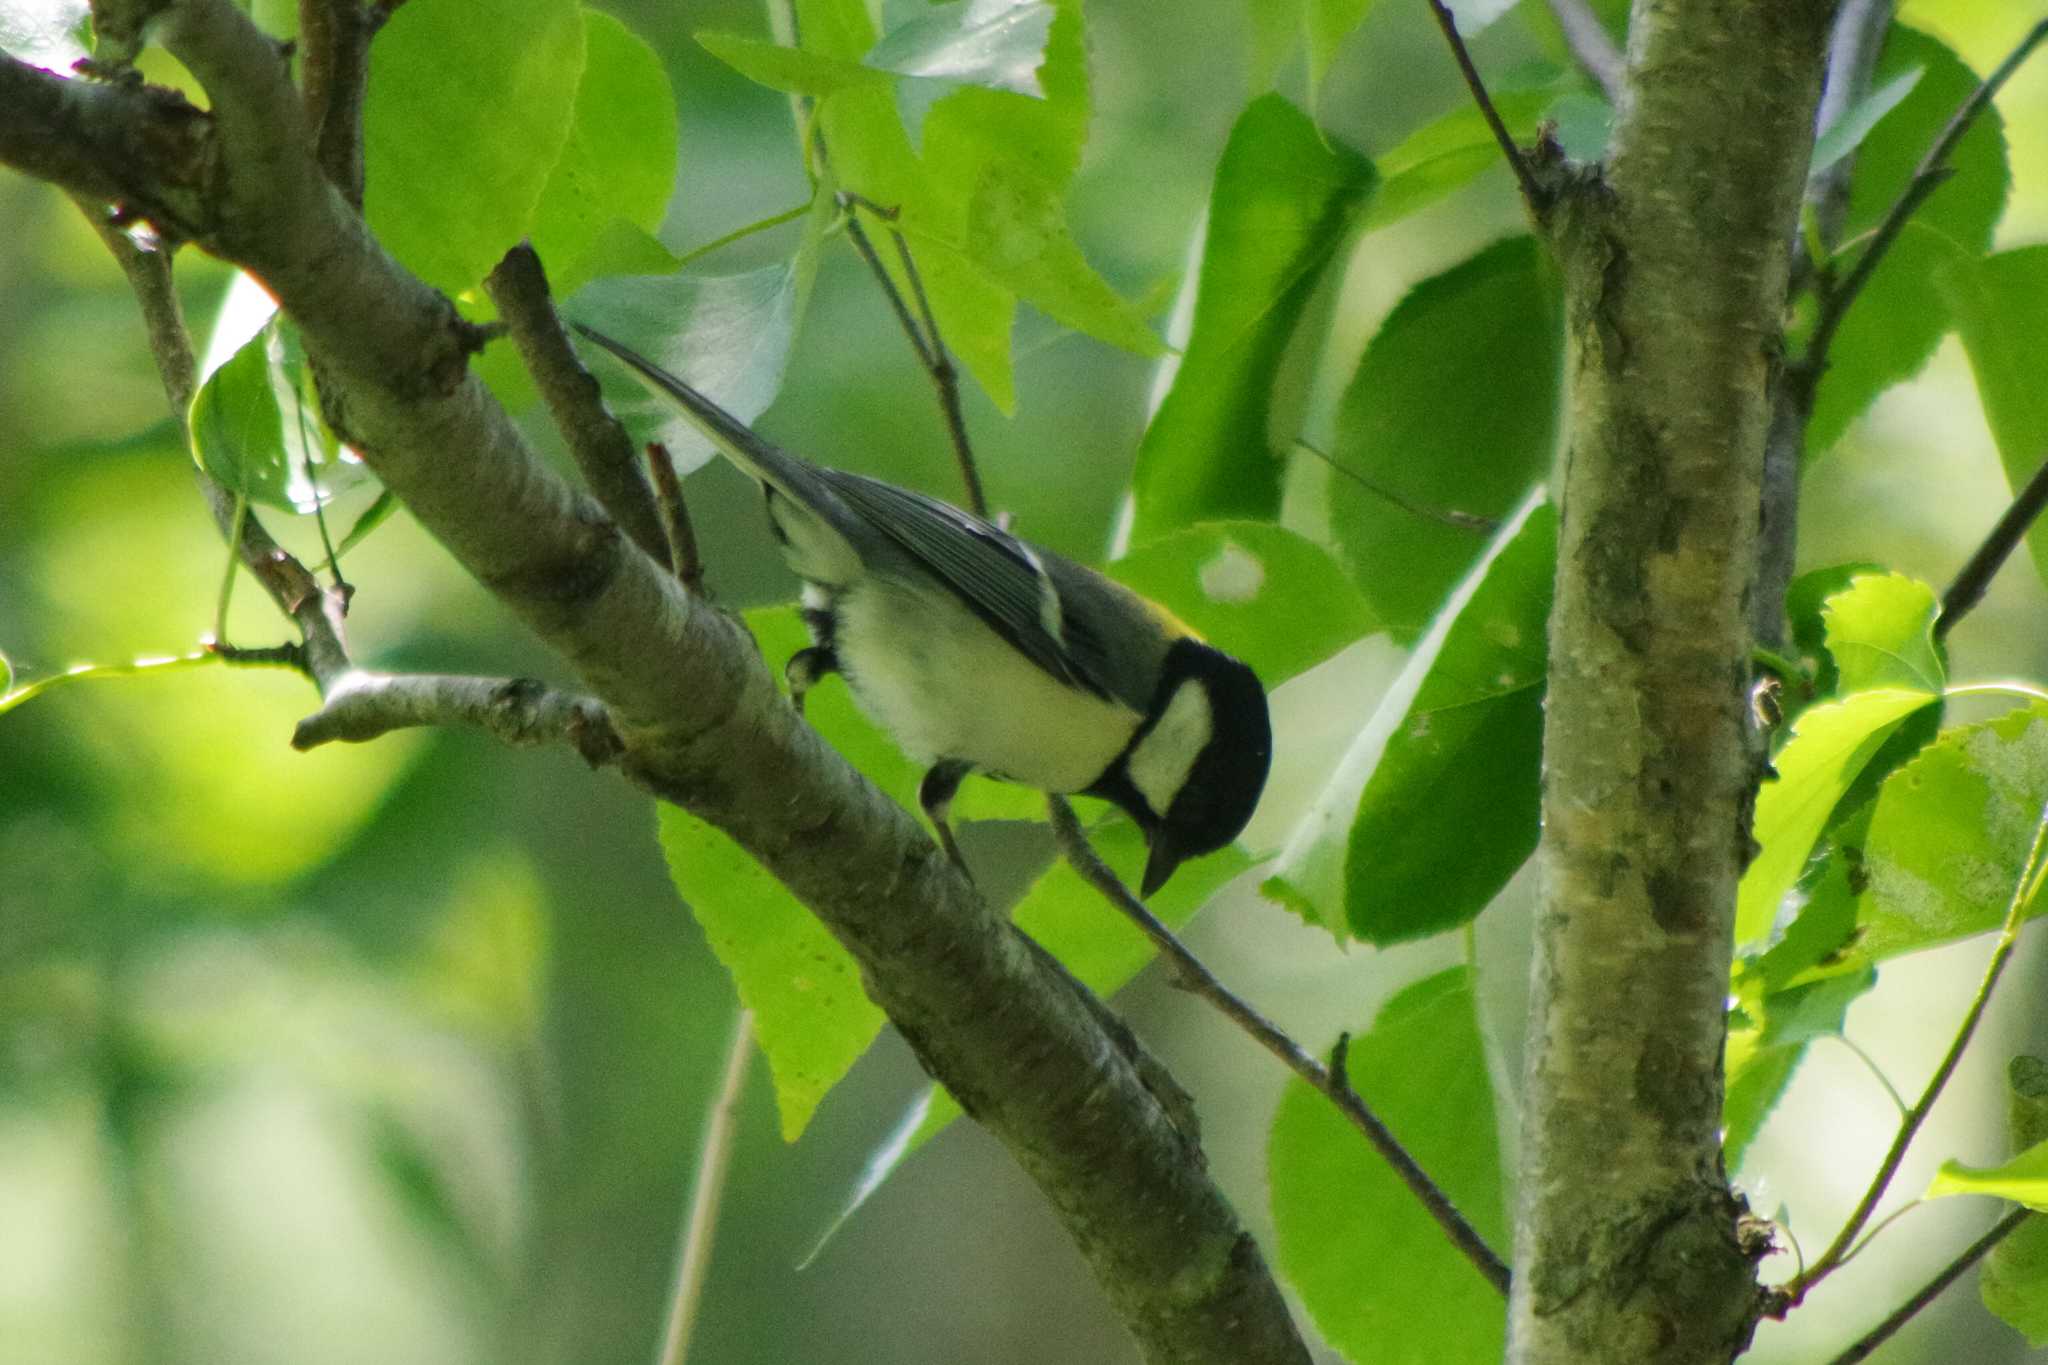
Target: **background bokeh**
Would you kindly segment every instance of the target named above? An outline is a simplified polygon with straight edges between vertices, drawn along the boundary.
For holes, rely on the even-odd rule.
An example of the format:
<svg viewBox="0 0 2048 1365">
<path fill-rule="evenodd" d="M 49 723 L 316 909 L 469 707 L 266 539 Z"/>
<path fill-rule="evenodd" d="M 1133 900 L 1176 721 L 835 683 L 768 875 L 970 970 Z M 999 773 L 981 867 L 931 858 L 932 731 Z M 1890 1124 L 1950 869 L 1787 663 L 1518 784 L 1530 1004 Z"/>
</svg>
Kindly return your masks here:
<svg viewBox="0 0 2048 1365">
<path fill-rule="evenodd" d="M 284 740 L 315 698 L 294 675 L 206 668 L 65 686 L 0 719 L 0 1360 L 12 1365 L 136 1362 L 642 1362 L 652 1359 L 696 1147 L 733 1021 L 733 994 L 663 872 L 649 800 L 560 752 L 507 752 L 471 735 L 415 734 L 300 756 Z M 699 1362 L 1125 1362 L 1135 1355 L 1034 1191 L 989 1139 L 963 1124 L 907 1165 L 801 1273 L 795 1269 L 923 1080 L 903 1046 L 887 1034 L 793 1147 L 779 1141 L 764 1069 L 751 1073 L 697 1348 Z M 122 279 L 72 204 L 41 186 L 0 173 L 0 648 L 21 674 L 186 650 L 209 625 L 224 558 L 195 494 Z M 1128 295 L 1148 295 L 1180 274 L 1223 138 L 1247 95 L 1245 0 L 1097 4 L 1088 7 L 1096 115 L 1072 217 L 1090 259 Z M 1802 560 L 1874 559 L 1943 583 L 1999 511 L 2006 492 L 1959 349 L 1948 342 L 1919 379 L 1890 393 L 1809 476 Z M 1146 414 L 1151 366 L 1027 316 L 1020 326 L 1017 414 L 967 400 L 992 500 L 1055 549 L 1099 558 Z M 925 379 L 844 243 L 830 250 L 768 433 L 820 459 L 946 492 L 951 464 Z M 709 59 L 689 38 L 705 27 L 761 32 L 760 7 L 737 0 L 608 4 L 669 61 L 682 123 L 681 169 L 664 241 L 682 251 L 803 198 L 787 102 Z M 564 676 L 402 513 L 350 560 L 357 655 L 375 666 Z M 1224 977 L 1313 1044 L 1362 1023 L 1394 988 L 1459 954 L 1457 943 L 1344 952 L 1252 893 L 1250 879 L 1198 921 L 1190 939 Z M 1741 1183 L 1818 1249 L 1860 1189 L 1894 1122 L 1889 1100 L 1848 1049 L 1821 1044 L 1750 1157 Z M 1217 1176 L 1256 1227 L 1263 1223 L 1263 1137 L 1283 1076 L 1267 1056 L 1150 973 L 1117 1002 L 1201 1101 Z M 1423 5 L 1383 2 L 1345 49 L 1321 100 L 1330 134 L 1372 153 L 1464 98 Z M 1758 1361 L 1813 1361 L 1872 1322 L 1990 1218 L 1962 1199 L 1910 1214 L 1787 1326 L 1762 1330 Z M 1518 205 L 1502 172 L 1366 242 L 1349 270 L 1341 330 L 1354 351 L 1406 286 L 1517 227 Z M 2048 1045 L 2039 943 L 2029 941 L 1986 1030 L 1896 1188 L 1917 1190 L 1939 1156 L 2000 1157 L 2002 1058 Z M 1916 1090 L 1950 1035 L 1986 948 L 1973 942 L 1888 965 L 1848 1029 L 1902 1090 Z M 1280 767 L 1260 829 L 1302 804 L 1398 659 L 1371 641 L 1283 689 Z M 787 594 L 745 482 L 715 465 L 688 483 L 717 593 L 737 605 Z M 2048 596 L 2031 564 L 2017 561 L 1953 643 L 1957 677 L 2048 673 Z M 2023 72 L 2002 96 L 2015 182 L 2000 244 L 2048 238 L 2048 61 Z M 1955 1291 L 1879 1358 L 1893 1363 L 2020 1360 L 2024 1343 Z M 1528 889 L 1520 880 L 1478 925 L 1487 1015 L 1508 1058 L 1521 1028 Z M 1902 9 L 1986 70 L 2040 11 L 2012 0 L 1914 0 Z M 1543 23 L 1516 10 L 1475 44 L 1481 66 L 1498 72 L 1551 54 Z M 189 316 L 210 319 L 228 272 L 188 250 L 178 266 Z M 274 643 L 282 625 L 245 582 L 230 619 L 238 643 Z M 737 244 L 715 264 L 740 270 L 787 248 L 771 235 Z"/>
</svg>

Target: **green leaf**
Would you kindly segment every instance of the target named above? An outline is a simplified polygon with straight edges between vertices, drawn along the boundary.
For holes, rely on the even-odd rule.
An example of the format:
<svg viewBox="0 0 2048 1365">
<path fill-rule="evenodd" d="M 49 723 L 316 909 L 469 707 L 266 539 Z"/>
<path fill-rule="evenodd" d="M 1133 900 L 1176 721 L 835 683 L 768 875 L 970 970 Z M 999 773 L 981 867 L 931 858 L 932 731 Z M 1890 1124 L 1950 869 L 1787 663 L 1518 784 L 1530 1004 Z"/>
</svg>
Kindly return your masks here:
<svg viewBox="0 0 2048 1365">
<path fill-rule="evenodd" d="M 1106 999 L 1130 981 L 1156 955 L 1149 941 L 1063 860 L 1055 861 L 1014 909 L 1013 922 L 1060 960 L 1089 990 Z M 874 1153 L 845 1203 L 808 1255 L 814 1257 L 902 1164 L 963 1113 L 945 1090 L 934 1086 L 914 1101 L 887 1141 Z M 1154 915 L 1170 929 L 1179 931 L 1220 889 L 1252 865 L 1251 856 L 1236 846 L 1188 863 L 1147 904 Z M 1090 831 L 1091 844 L 1129 886 L 1142 875 L 1147 853 L 1142 835 L 1130 821 L 1114 816 Z"/>
<path fill-rule="evenodd" d="M 1382 183 L 1364 215 L 1367 229 L 1386 226 L 1446 196 L 1491 168 L 1507 169 L 1506 162 L 1486 120 L 1469 102 L 1409 135 L 1375 162 Z M 1494 91 L 1495 104 L 1511 133 L 1521 145 L 1530 142 L 1542 117 L 1558 100 L 1562 90 L 1553 84 L 1538 89 Z"/>
<path fill-rule="evenodd" d="M 189 420 L 195 459 L 228 489 L 256 503 L 299 515 L 330 505 L 338 494 L 368 482 L 371 477 L 359 460 L 344 451 L 321 417 L 311 375 L 294 327 L 277 315 L 206 380 L 194 398 Z"/>
<path fill-rule="evenodd" d="M 1748 1148 L 1786 1088 L 1812 1041 L 1823 1036 L 1840 1036 L 1848 1006 L 1875 986 L 1876 972 L 1868 970 L 1777 991 L 1767 991 L 1763 975 L 1737 968 L 1735 993 L 1742 1007 L 1733 1013 L 1725 1051 L 1724 1160 L 1729 1170 L 1738 1170 Z"/>
<path fill-rule="evenodd" d="M 1475 590 L 1452 619 L 1414 697 L 1367 783 L 1351 828 L 1346 865 L 1346 916 L 1352 934 L 1381 946 L 1454 928 L 1476 917 L 1535 850 L 1538 835 L 1547 629 L 1556 565 L 1556 514 L 1546 503 L 1533 510 L 1519 531 L 1488 564 Z"/>
<path fill-rule="evenodd" d="M 1811 661 L 1814 698 L 1832 696 L 1838 691 L 1839 673 L 1826 645 L 1826 628 L 1822 615 L 1829 599 L 1847 588 L 1854 579 L 1869 574 L 1884 574 L 1883 566 L 1869 561 L 1857 561 L 1810 571 L 1794 579 L 1786 592 L 1786 610 L 1792 642 L 1802 661 Z"/>
<path fill-rule="evenodd" d="M 507 250 L 530 232 L 537 205 L 567 141 L 584 64 L 585 25 L 574 0 L 414 0 L 396 10 L 378 36 L 365 105 L 366 218 L 383 245 L 426 282 L 453 295 L 474 286 Z"/>
<path fill-rule="evenodd" d="M 289 507 L 281 437 L 282 418 L 270 378 L 268 327 L 238 349 L 233 356 L 208 377 L 194 397 L 189 417 L 193 453 L 200 466 L 231 491 L 265 505 Z"/>
<path fill-rule="evenodd" d="M 983 165 L 968 211 L 966 254 L 989 278 L 1066 326 L 1144 357 L 1162 354 L 1163 345 L 1138 313 L 1093 270 L 1067 228 L 1065 207 L 1055 186 L 1020 162 L 990 161 Z"/>
<path fill-rule="evenodd" d="M 1505 1318 L 1503 1300 L 1451 1244 L 1403 1183 L 1327 1099 L 1300 1079 L 1291 1079 L 1276 1111 L 1269 1145 L 1268 1168 L 1278 1263 L 1325 1339 L 1351 1360 L 1382 1365 L 1458 1365 L 1500 1360 Z M 1457 967 L 1409 986 L 1384 1005 L 1371 1029 L 1348 1050 L 1351 1079 L 1402 1143 L 1491 1246 L 1505 1248 L 1506 1219 L 1491 1087 L 1469 967 Z"/>
<path fill-rule="evenodd" d="M 833 209 L 830 193 L 820 193 L 797 249 L 788 261 L 732 275 L 608 276 L 592 281 L 569 302 L 568 314 L 623 342 L 697 386 L 744 423 L 763 412 L 778 392 L 815 273 L 818 246 Z M 604 366 L 613 410 L 636 432 L 653 427 L 683 472 L 695 469 L 711 458 L 712 447 L 690 422 L 615 365 Z"/>
<path fill-rule="evenodd" d="M 2048 351 L 2048 245 L 2001 252 L 1976 261 L 1954 260 L 1936 281 L 1955 316 L 1970 361 L 1986 420 L 1995 440 L 2010 488 L 2020 490 L 2036 472 L 2048 447 L 2048 394 L 2041 383 L 2040 360 Z M 2027 541 L 2037 572 L 2048 579 L 2048 529 L 2038 519 L 2028 528 Z"/>
<path fill-rule="evenodd" d="M 1387 318 L 1369 345 L 1340 406 L 1334 454 L 1337 463 L 1415 503 L 1498 517 L 1506 514 L 1550 468 L 1557 429 L 1562 358 L 1561 311 L 1555 272 L 1533 238 L 1515 237 L 1496 244 L 1413 289 Z M 1435 615 L 1445 595 L 1481 553 L 1483 542 L 1468 532 L 1411 513 L 1341 478 L 1329 489 L 1331 525 L 1339 550 L 1396 639 L 1414 639 Z"/>
<path fill-rule="evenodd" d="M 820 98 L 860 85 L 887 86 L 889 74 L 855 62 L 736 34 L 708 31 L 695 34 L 696 41 L 714 56 L 754 82 L 774 90 Z"/>
<path fill-rule="evenodd" d="M 1946 685 L 1946 669 L 1932 630 L 1939 604 L 1930 586 L 1899 573 L 1862 575 L 1853 579 L 1847 589 L 1830 597 L 1821 611 L 1827 647 L 1837 667 L 1840 693 L 1892 687 L 1939 693 Z"/>
<path fill-rule="evenodd" d="M 1243 0 L 1251 30 L 1249 93 L 1256 96 L 1269 90 L 1277 73 L 1303 35 L 1307 0 Z"/>
<path fill-rule="evenodd" d="M 1983 723 L 1950 729 L 1887 779 L 1879 791 L 1862 857 L 1863 883 L 1857 906 L 1858 934 L 1841 963 L 1851 967 L 1992 930 L 2000 924 L 2025 866 L 2037 820 L 2048 792 L 2048 707 L 2039 702 Z M 2028 916 L 2040 912 L 2038 893 L 2024 909 Z"/>
<path fill-rule="evenodd" d="M 1924 74 L 1924 68 L 1912 65 L 1867 93 L 1817 137 L 1811 157 L 1808 176 L 1811 183 L 1860 145 L 1878 123 L 1909 95 Z"/>
<path fill-rule="evenodd" d="M 1982 1195 L 2019 1203 L 2036 1210 L 2048 1210 L 2048 1140 L 2027 1149 L 2008 1161 L 1993 1167 L 1973 1168 L 1952 1160 L 1944 1162 L 1933 1179 L 1925 1197 L 1935 1198 L 1959 1195 Z"/>
<path fill-rule="evenodd" d="M 1135 471 L 1136 537 L 1141 540 L 1207 519 L 1272 516 L 1278 509 L 1281 470 L 1269 428 L 1274 374 L 1321 275 L 1351 235 L 1375 181 L 1371 164 L 1347 149 L 1326 143 L 1308 118 L 1277 94 L 1255 100 L 1237 120 L 1220 161 L 1211 194 L 1192 331 L 1171 386 L 1143 438 Z"/>
<path fill-rule="evenodd" d="M 1829 818 L 1867 764 L 1908 716 L 1937 699 L 1925 690 L 1895 687 L 1864 691 L 1807 708 L 1775 758 L 1776 778 L 1765 781 L 1757 800 L 1753 834 L 1761 848 L 1743 876 L 1738 893 L 1736 941 L 1739 948 L 1759 943 L 1770 933 L 1785 895 L 1792 890 Z"/>
<path fill-rule="evenodd" d="M 1987 1308 L 2023 1334 L 2036 1349 L 2048 1344 L 2048 1219 L 2029 1218 L 1997 1245 L 1984 1262 L 1979 1291 Z M 2048 1139 L 2048 1064 L 2036 1057 L 2023 1055 L 2012 1058 L 2008 1068 L 2008 1131 L 2014 1147 L 2023 1150 Z"/>
<path fill-rule="evenodd" d="M 1506 523 L 1483 552 L 1481 560 L 1451 596 L 1439 616 L 1355 738 L 1313 805 L 1292 831 L 1263 892 L 1342 939 L 1351 927 L 1355 879 L 1378 872 L 1374 861 L 1354 870 L 1351 856 L 1361 837 L 1357 832 L 1364 794 L 1391 746 L 1393 735 L 1404 725 L 1455 630 L 1460 636 L 1460 659 L 1486 653 L 1476 638 L 1484 629 L 1458 630 L 1467 611 L 1483 592 L 1489 605 L 1472 616 L 1472 626 L 1514 620 L 1517 608 L 1536 587 L 1523 566 L 1494 579 L 1493 570 L 1514 550 L 1511 565 L 1524 566 L 1532 544 L 1554 545 L 1554 514 L 1534 495 Z M 1448 670 L 1434 681 L 1433 695 L 1452 696 L 1461 677 L 1475 693 L 1485 685 L 1482 678 Z M 1400 814 L 1389 802 L 1375 815 L 1376 827 L 1391 831 Z M 1531 643 L 1525 637 L 1497 639 L 1494 644 L 1521 651 Z M 1366 852 L 1369 858 L 1398 855 L 1383 847 Z M 1510 843 L 1523 837 L 1511 827 L 1502 836 Z M 1514 702 L 1502 697 L 1495 704 L 1511 709 Z"/>
<path fill-rule="evenodd" d="M 863 993 L 857 963 L 814 916 L 748 854 L 718 830 L 669 804 L 659 806 L 659 835 L 673 881 L 700 924 L 713 951 L 732 976 L 742 1003 L 754 1013 L 756 1035 L 771 1067 L 784 1139 L 793 1142 L 804 1130 L 817 1105 L 875 1039 L 884 1015 Z"/>
<path fill-rule="evenodd" d="M 959 0 L 946 4 L 933 4 L 917 17 L 889 31 L 866 55 L 865 64 L 898 74 L 980 86 L 1035 97 L 1043 97 L 1036 70 L 1042 64 L 1056 10 L 1044 0 Z"/>
<path fill-rule="evenodd" d="M 1912 376 L 1924 365 L 1953 320 L 1935 279 L 1950 263 L 1984 252 L 2003 209 L 2009 181 L 2002 120 L 1995 106 L 1986 109 L 1965 134 L 1947 162 L 1955 174 L 1915 213 L 1848 314 L 1830 351 L 1806 440 L 1810 455 L 1827 450 L 1883 390 Z M 1880 88 L 1915 68 L 1924 73 L 1894 111 L 1873 129 L 1858 151 L 1844 241 L 1865 237 L 1890 208 L 1955 110 L 1977 89 L 1980 77 L 1942 42 L 1909 28 L 1894 24 L 1872 80 Z M 1849 259 L 1836 264 L 1838 275 L 1850 268 Z"/>
<path fill-rule="evenodd" d="M 1312 110 L 1317 107 L 1322 85 L 1340 47 L 1361 24 L 1372 7 L 1373 0 L 1307 0 L 1306 28 L 1308 71 L 1308 102 Z"/>
<path fill-rule="evenodd" d="M 613 222 L 624 221 L 651 232 L 662 221 L 676 176 L 677 132 L 673 95 L 664 66 L 651 48 L 612 17 L 594 9 L 583 10 L 585 59 L 568 137 L 534 210 L 530 238 L 551 272 L 550 286 L 559 298 L 571 295 L 587 278 L 575 270 Z"/>
<path fill-rule="evenodd" d="M 1249 664 L 1269 690 L 1372 632 L 1376 624 L 1365 600 L 1326 549 L 1272 523 L 1240 521 L 1201 524 L 1146 544 L 1105 569 L 1111 577 L 1167 608 L 1214 645 Z"/>
</svg>

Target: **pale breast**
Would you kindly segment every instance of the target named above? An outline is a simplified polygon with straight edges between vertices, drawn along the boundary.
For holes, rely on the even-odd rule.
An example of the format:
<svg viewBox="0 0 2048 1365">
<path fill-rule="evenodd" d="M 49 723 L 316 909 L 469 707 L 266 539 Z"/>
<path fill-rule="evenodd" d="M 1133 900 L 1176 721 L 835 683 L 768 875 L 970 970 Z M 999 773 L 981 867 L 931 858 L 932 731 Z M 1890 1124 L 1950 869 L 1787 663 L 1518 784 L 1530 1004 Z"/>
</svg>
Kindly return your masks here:
<svg viewBox="0 0 2048 1365">
<path fill-rule="evenodd" d="M 1063 685 L 1012 648 L 951 594 L 935 586 L 928 594 L 892 589 L 865 579 L 836 599 L 836 654 L 861 707 L 915 759 L 960 759 L 985 772 L 1050 792 L 1077 792 L 1096 780 L 1129 742 L 1141 718 L 1131 708 Z"/>
</svg>

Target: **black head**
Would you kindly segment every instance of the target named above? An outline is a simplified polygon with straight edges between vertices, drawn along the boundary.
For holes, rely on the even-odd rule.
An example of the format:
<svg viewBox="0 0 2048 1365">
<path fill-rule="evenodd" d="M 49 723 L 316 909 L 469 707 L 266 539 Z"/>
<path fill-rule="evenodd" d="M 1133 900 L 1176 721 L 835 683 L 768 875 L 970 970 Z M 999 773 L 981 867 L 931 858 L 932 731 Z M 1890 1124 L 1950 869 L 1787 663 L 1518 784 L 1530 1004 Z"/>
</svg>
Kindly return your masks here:
<svg viewBox="0 0 2048 1365">
<path fill-rule="evenodd" d="M 1093 791 L 1126 808 L 1145 832 L 1151 850 L 1141 889 L 1147 897 L 1163 884 L 1182 860 L 1224 847 L 1243 830 L 1258 803 L 1270 766 L 1272 741 L 1266 694 L 1254 673 L 1245 664 L 1192 638 L 1181 638 L 1171 646 L 1151 705 L 1137 735 Z"/>
</svg>

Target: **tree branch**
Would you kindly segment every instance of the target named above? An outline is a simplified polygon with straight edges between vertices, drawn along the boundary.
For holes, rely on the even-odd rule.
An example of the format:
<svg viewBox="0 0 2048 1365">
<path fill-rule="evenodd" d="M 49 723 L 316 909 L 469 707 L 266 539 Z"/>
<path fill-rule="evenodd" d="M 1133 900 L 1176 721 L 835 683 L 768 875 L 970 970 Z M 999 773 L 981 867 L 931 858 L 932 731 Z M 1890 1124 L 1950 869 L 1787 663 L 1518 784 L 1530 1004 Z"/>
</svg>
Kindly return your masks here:
<svg viewBox="0 0 2048 1365">
<path fill-rule="evenodd" d="M 298 50 L 301 63 L 303 99 L 310 126 L 315 129 L 317 161 L 350 205 L 361 208 L 364 188 L 363 114 L 368 78 L 368 55 L 372 40 L 392 12 L 388 3 L 365 4 L 362 0 L 299 0 Z"/>
<path fill-rule="evenodd" d="M 588 486 L 598 501 L 641 550 L 664 567 L 671 567 L 670 550 L 652 493 L 641 474 L 633 440 L 604 404 L 597 379 L 582 365 L 554 308 L 543 266 L 532 246 L 523 243 L 509 251 L 485 280 L 485 285 Z"/>
<path fill-rule="evenodd" d="M 205 87 L 213 107 L 198 150 L 214 170 L 187 197 L 200 242 L 253 272 L 300 326 L 331 423 L 455 559 L 569 662 L 606 710 L 621 744 L 619 767 L 634 781 L 724 830 L 808 905 L 859 961 L 865 984 L 927 1066 L 1039 1184 L 1149 1361 L 1197 1365 L 1308 1361 L 1308 1354 L 1257 1248 L 1206 1172 L 1201 1154 L 1079 991 L 984 903 L 909 814 L 882 796 L 793 715 L 740 625 L 688 596 L 649 556 L 626 551 L 614 524 L 552 474 L 465 364 L 476 339 L 444 298 L 393 263 L 315 162 L 312 134 L 276 49 L 229 0 L 131 0 L 113 26 L 159 19 L 161 39 Z M 91 161 L 91 146 L 24 150 L 21 123 L 73 138 L 77 121 L 15 117 L 23 90 L 50 104 L 49 78 L 0 59 L 0 161 L 72 168 Z M 144 158 L 91 179 L 129 201 L 184 181 Z M 137 94 L 95 102 L 119 137 L 142 137 L 156 116 Z"/>
<path fill-rule="evenodd" d="M 1886 1341 L 2029 1218 L 2033 1211 L 2021 1205 L 2010 1211 L 1885 1319 L 1832 1360 L 1829 1365 L 1853 1365 L 1868 1358 Z"/>
<path fill-rule="evenodd" d="M 1501 1294 L 1508 1291 L 1511 1271 L 1352 1087 L 1342 1062 L 1349 1040 L 1341 1038 L 1331 1066 L 1326 1067 L 1219 981 L 1203 962 L 1138 900 L 1094 851 L 1066 799 L 1055 794 L 1049 798 L 1052 826 L 1063 854 L 1081 877 L 1138 927 L 1171 965 L 1181 986 L 1204 999 L 1319 1092 L 1329 1098 L 1403 1181 L 1455 1246 Z"/>
<path fill-rule="evenodd" d="M 1568 322 L 1569 429 L 1555 486 L 1561 511 L 1544 740 L 1543 816 L 1508 1356 L 1511 1365 L 1723 1365 L 1746 1346 L 1755 1325 L 1757 1246 L 1722 1167 L 1723 1048 L 1736 890 L 1744 867 L 1756 768 L 1746 699 L 1771 346 L 1781 330 L 1792 237 L 1805 184 L 1833 0 L 1696 0 L 1633 7 L 1630 72 L 1602 182 L 1569 190 L 1554 211 Z"/>
<path fill-rule="evenodd" d="M 1618 104 L 1624 91 L 1625 58 L 1607 29 L 1585 0 L 1549 0 L 1549 6 L 1573 58 L 1585 73 L 1599 86 L 1610 105 Z"/>
<path fill-rule="evenodd" d="M 1527 210 L 1539 224 L 1545 220 L 1556 195 L 1537 179 L 1526 156 L 1515 142 L 1493 102 L 1457 28 L 1455 17 L 1444 0 L 1427 0 L 1472 96 L 1502 151 L 1515 177 Z"/>
<path fill-rule="evenodd" d="M 1978 604 L 1994 577 L 2048 504 L 2048 452 L 2044 452 L 2042 463 L 1945 591 L 1933 629 L 1935 639 L 1943 640 L 1958 621 Z"/>
<path fill-rule="evenodd" d="M 396 730 L 429 726 L 460 726 L 480 729 L 513 748 L 568 743 L 595 768 L 619 760 L 622 744 L 602 705 L 593 699 L 556 691 L 533 679 L 421 674 L 388 674 L 355 669 L 330 686 L 321 709 L 300 721 L 290 741 L 301 752 L 332 742 L 368 742 Z"/>
</svg>

